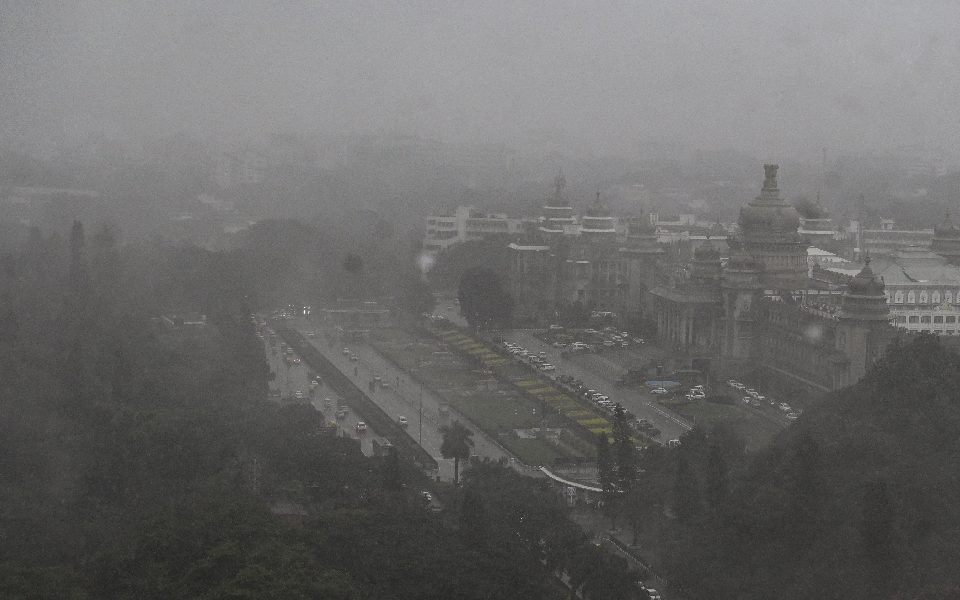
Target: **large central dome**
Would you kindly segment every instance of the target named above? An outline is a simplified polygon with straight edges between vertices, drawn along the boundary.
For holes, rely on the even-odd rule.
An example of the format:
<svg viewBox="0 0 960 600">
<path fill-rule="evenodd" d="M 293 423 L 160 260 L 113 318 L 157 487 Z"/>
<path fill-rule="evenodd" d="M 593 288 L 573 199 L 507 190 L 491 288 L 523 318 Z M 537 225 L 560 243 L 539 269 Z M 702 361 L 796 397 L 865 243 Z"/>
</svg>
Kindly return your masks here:
<svg viewBox="0 0 960 600">
<path fill-rule="evenodd" d="M 765 178 L 759 197 L 741 209 L 739 222 L 741 233 L 745 241 L 778 242 L 796 242 L 799 238 L 798 230 L 800 223 L 800 218 L 795 208 L 786 203 L 780 196 L 777 181 L 778 165 L 764 164 Z"/>
<path fill-rule="evenodd" d="M 778 165 L 764 164 L 765 177 L 760 195 L 752 202 L 741 208 L 739 222 L 740 230 L 729 243 L 733 251 L 749 255 L 755 264 L 761 265 L 761 282 L 766 289 L 777 290 L 792 290 L 801 289 L 806 285 L 807 265 L 807 245 L 798 231 L 800 219 L 796 209 L 786 203 L 780 196 L 777 181 Z"/>
</svg>

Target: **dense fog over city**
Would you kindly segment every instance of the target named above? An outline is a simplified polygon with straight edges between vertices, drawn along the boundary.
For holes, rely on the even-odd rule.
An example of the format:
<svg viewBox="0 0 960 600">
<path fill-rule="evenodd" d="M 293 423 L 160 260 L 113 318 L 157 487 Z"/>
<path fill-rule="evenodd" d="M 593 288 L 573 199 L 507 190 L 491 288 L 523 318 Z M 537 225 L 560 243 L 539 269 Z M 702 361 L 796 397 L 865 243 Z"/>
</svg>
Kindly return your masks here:
<svg viewBox="0 0 960 600">
<path fill-rule="evenodd" d="M 903 146 L 943 148 L 956 160 L 952 142 L 960 135 L 954 100 L 960 95 L 960 6 L 950 1 L 861 3 L 820 0 L 769 2 L 504 2 L 458 3 L 435 2 L 265 3 L 58 3 L 4 2 L 0 8 L 0 129 L 4 144 L 46 150 L 98 132 L 127 143 L 178 131 L 219 143 L 275 132 L 342 134 L 398 132 L 448 142 L 520 144 L 545 140 L 602 154 L 632 155 L 654 144 L 684 144 L 703 149 L 731 148 L 763 156 L 818 158 L 822 147 L 837 152 L 881 152 Z"/>
<path fill-rule="evenodd" d="M 579 600 L 959 600 L 960 582 L 960 1 L 306 2 L 0 2 L 0 599 L 10 599 Z"/>
</svg>

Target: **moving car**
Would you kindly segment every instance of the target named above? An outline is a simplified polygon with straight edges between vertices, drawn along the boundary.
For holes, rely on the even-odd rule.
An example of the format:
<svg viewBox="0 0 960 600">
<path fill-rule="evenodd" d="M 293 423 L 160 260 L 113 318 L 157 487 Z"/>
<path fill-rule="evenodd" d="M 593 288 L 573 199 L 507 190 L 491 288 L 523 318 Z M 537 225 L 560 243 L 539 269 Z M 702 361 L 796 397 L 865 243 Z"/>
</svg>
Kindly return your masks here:
<svg viewBox="0 0 960 600">
<path fill-rule="evenodd" d="M 365 422 L 363 421 L 358 421 L 355 427 L 356 431 L 358 434 L 367 432 L 367 426 Z"/>
<path fill-rule="evenodd" d="M 659 395 L 666 394 L 669 392 L 664 388 L 662 387 L 658 387 L 652 390 L 651 389 L 651 393 Z"/>
<path fill-rule="evenodd" d="M 406 428 L 408 425 L 408 419 L 404 416 L 400 416 L 398 419 L 398 424 L 402 427 Z"/>
</svg>

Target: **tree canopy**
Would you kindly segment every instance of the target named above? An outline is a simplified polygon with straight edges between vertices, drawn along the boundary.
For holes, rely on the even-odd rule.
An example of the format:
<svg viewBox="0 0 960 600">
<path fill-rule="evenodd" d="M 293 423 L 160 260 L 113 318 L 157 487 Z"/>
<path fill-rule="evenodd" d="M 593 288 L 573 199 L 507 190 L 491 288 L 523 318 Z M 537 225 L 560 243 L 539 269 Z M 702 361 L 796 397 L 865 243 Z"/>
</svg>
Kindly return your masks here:
<svg viewBox="0 0 960 600">
<path fill-rule="evenodd" d="M 499 276 L 489 268 L 483 267 L 474 267 L 464 271 L 459 282 L 458 297 L 462 314 L 471 327 L 487 328 L 493 326 L 508 326 L 511 320 L 514 302 L 508 293 L 504 290 Z"/>
</svg>

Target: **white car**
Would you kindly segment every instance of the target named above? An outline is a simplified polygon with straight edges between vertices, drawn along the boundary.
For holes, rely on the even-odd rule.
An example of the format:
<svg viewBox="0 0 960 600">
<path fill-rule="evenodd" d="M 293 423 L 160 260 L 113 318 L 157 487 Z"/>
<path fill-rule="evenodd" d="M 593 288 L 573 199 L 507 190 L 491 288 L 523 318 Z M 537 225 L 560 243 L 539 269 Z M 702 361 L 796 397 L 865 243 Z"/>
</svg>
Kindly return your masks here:
<svg viewBox="0 0 960 600">
<path fill-rule="evenodd" d="M 795 420 L 800 416 L 796 413 L 792 412 L 786 414 L 786 418 L 790 420 Z"/>
<path fill-rule="evenodd" d="M 652 390 L 651 389 L 651 393 L 659 395 L 666 394 L 669 392 L 664 388 L 662 387 L 658 387 Z"/>
<path fill-rule="evenodd" d="M 549 363 L 545 363 L 540 366 L 541 370 L 546 371 L 553 371 L 555 370 L 555 366 Z"/>
<path fill-rule="evenodd" d="M 402 427 L 406 428 L 408 425 L 408 419 L 404 416 L 400 416 L 398 419 L 398 424 Z"/>
</svg>

